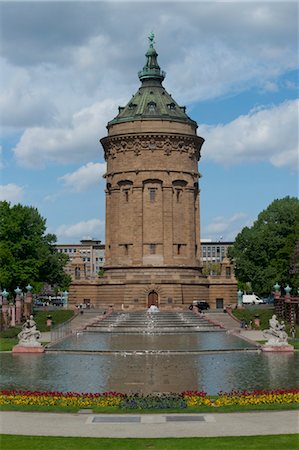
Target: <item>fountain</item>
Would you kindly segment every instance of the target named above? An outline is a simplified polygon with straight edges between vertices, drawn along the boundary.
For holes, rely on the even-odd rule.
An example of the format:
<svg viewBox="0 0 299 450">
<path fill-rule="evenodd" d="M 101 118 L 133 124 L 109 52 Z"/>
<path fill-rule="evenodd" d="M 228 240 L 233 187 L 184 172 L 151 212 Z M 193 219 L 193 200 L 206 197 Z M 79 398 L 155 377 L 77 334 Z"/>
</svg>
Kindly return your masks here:
<svg viewBox="0 0 299 450">
<path fill-rule="evenodd" d="M 166 312 L 162 311 L 156 314 L 140 312 L 115 312 L 105 319 L 89 326 L 81 334 L 71 336 L 47 346 L 46 352 L 38 356 L 33 354 L 29 357 L 18 353 L 1 353 L 2 369 L 0 379 L 2 389 L 26 389 L 35 390 L 91 392 L 116 391 L 123 392 L 137 392 L 145 394 L 160 392 L 180 392 L 186 390 L 203 390 L 211 394 L 217 394 L 220 390 L 229 391 L 235 389 L 266 389 L 293 388 L 298 385 L 299 361 L 299 352 L 271 353 L 261 352 L 259 347 L 236 336 L 227 334 L 223 329 L 208 322 L 206 318 L 198 316 L 189 311 Z"/>
</svg>

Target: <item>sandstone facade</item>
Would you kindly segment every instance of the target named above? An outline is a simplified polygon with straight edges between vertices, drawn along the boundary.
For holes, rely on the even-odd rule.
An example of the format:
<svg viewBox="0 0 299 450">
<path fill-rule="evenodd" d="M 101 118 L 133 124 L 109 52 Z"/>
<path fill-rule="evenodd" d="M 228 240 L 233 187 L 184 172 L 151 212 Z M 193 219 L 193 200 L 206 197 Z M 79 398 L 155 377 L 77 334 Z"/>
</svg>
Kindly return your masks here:
<svg viewBox="0 0 299 450">
<path fill-rule="evenodd" d="M 197 124 L 187 116 L 184 107 L 180 107 L 161 85 L 165 75 L 157 64 L 157 54 L 151 41 L 145 66 L 139 74 L 142 85 L 125 108 L 119 108 L 119 115 L 108 124 L 108 136 L 101 139 L 107 163 L 106 184 L 106 227 L 104 276 L 97 282 L 89 282 L 85 279 L 75 279 L 70 289 L 70 301 L 76 303 L 88 300 L 97 307 L 113 304 L 117 308 L 128 309 L 145 308 L 154 303 L 161 309 L 185 307 L 195 300 L 208 300 L 214 308 L 220 305 L 219 299 L 223 299 L 223 306 L 236 300 L 236 282 L 232 273 L 230 278 L 224 277 L 225 283 L 212 281 L 202 274 L 200 258 L 200 198 L 198 163 L 204 139 L 196 135 Z"/>
</svg>

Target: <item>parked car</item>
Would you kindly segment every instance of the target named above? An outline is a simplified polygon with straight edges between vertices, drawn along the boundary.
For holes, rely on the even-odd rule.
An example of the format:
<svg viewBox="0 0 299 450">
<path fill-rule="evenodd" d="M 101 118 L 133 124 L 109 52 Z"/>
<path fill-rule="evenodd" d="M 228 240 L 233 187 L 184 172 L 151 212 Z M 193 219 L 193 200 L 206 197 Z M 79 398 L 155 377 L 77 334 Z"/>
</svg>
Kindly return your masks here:
<svg viewBox="0 0 299 450">
<path fill-rule="evenodd" d="M 46 305 L 46 302 L 39 300 L 34 300 L 33 303 L 34 306 L 41 307 Z"/>
<path fill-rule="evenodd" d="M 51 300 L 51 304 L 54 306 L 63 306 L 63 304 L 64 304 L 62 299 L 53 299 L 55 300 Z"/>
<path fill-rule="evenodd" d="M 199 309 L 202 310 L 206 310 L 210 309 L 210 306 L 208 302 L 204 301 L 193 301 L 193 306 L 195 306 Z"/>
<path fill-rule="evenodd" d="M 267 304 L 271 304 L 270 305 L 274 303 L 274 298 L 273 294 L 269 294 L 268 296 L 266 295 L 262 297 L 263 303 Z"/>
</svg>

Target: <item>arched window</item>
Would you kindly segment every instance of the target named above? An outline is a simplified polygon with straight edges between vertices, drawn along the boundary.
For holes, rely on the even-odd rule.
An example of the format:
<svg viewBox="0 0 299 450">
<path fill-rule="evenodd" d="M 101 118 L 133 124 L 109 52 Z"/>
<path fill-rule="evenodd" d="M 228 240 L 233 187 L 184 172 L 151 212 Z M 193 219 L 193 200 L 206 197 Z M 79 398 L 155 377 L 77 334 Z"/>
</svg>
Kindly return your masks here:
<svg viewBox="0 0 299 450">
<path fill-rule="evenodd" d="M 148 103 L 148 111 L 151 112 L 155 112 L 156 110 L 156 103 L 152 101 Z"/>
</svg>

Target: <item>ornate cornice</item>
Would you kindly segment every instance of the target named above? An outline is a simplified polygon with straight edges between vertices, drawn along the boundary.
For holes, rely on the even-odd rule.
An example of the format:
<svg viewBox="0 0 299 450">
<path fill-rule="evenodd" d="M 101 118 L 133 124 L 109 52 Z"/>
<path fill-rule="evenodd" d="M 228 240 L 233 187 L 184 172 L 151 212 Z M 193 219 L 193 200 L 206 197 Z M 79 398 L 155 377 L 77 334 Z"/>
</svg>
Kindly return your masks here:
<svg viewBox="0 0 299 450">
<path fill-rule="evenodd" d="M 134 134 L 111 136 L 106 137 L 100 140 L 104 149 L 105 159 L 116 158 L 117 154 L 132 151 L 138 157 L 142 152 L 149 151 L 153 153 L 156 151 L 163 151 L 166 156 L 170 156 L 173 152 L 186 153 L 191 159 L 196 158 L 197 162 L 200 158 L 200 152 L 204 139 L 198 136 L 191 135 L 159 133 L 160 134 Z"/>
</svg>

